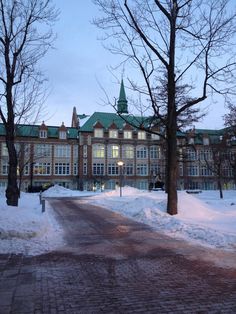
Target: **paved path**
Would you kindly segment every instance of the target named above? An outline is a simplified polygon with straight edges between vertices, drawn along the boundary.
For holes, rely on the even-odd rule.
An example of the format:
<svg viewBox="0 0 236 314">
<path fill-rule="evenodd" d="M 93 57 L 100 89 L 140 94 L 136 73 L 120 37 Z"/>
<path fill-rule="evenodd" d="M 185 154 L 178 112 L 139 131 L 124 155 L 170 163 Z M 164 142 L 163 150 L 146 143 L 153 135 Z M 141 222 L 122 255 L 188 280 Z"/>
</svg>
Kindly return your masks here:
<svg viewBox="0 0 236 314">
<path fill-rule="evenodd" d="M 216 266 L 208 259 L 215 254 L 207 250 L 189 246 L 182 242 L 173 240 L 155 232 L 145 225 L 134 222 L 119 215 L 100 208 L 88 205 L 86 200 L 79 201 L 54 199 L 49 202 L 54 209 L 57 217 L 64 226 L 66 245 L 58 251 L 43 255 L 32 257 L 9 255 L 0 255 L 0 314 L 55 313 L 82 314 L 99 313 L 178 313 L 236 313 L 236 268 L 224 268 Z M 200 256 L 206 260 L 199 259 Z"/>
</svg>

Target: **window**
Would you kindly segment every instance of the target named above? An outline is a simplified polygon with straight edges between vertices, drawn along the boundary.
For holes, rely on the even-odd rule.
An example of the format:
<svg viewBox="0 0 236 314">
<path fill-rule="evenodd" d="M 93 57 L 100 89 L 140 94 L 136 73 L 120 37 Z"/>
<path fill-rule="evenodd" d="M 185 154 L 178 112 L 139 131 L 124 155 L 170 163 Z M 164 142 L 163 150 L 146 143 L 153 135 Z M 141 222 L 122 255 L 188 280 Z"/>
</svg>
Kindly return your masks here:
<svg viewBox="0 0 236 314">
<path fill-rule="evenodd" d="M 73 165 L 73 175 L 75 175 L 75 177 L 78 173 L 78 165 L 79 164 L 75 163 Z"/>
<path fill-rule="evenodd" d="M 133 159 L 134 157 L 134 147 L 130 145 L 124 145 L 122 148 L 122 158 L 127 159 Z"/>
<path fill-rule="evenodd" d="M 160 147 L 156 146 L 151 146 L 150 149 L 150 159 L 159 159 L 160 157 Z"/>
<path fill-rule="evenodd" d="M 134 173 L 133 174 L 134 170 L 133 172 L 134 167 L 133 164 L 129 163 L 131 164 L 127 163 L 129 164 L 125 164 L 124 167 L 124 174 L 127 175 L 133 175 Z"/>
<path fill-rule="evenodd" d="M 29 170 L 30 168 L 28 162 L 26 165 L 25 163 L 24 170 L 24 175 L 29 175 Z"/>
<path fill-rule="evenodd" d="M 83 157 L 86 158 L 87 158 L 87 145 L 83 145 Z"/>
<path fill-rule="evenodd" d="M 212 152 L 209 150 L 201 150 L 199 153 L 200 157 L 199 155 L 201 161 L 208 160 L 206 161 L 212 160 Z"/>
<path fill-rule="evenodd" d="M 67 137 L 67 135 L 66 131 L 59 131 L 59 139 L 66 139 Z"/>
<path fill-rule="evenodd" d="M 197 152 L 195 150 L 191 149 L 187 149 L 186 154 L 187 159 L 190 160 L 197 160 Z"/>
<path fill-rule="evenodd" d="M 198 170 L 198 166 L 196 165 L 190 165 L 192 166 L 188 166 L 187 169 L 187 174 L 190 176 L 198 176 L 199 171 Z"/>
<path fill-rule="evenodd" d="M 227 166 L 223 166 L 222 172 L 224 177 L 233 177 L 233 169 L 231 167 Z"/>
<path fill-rule="evenodd" d="M 108 148 L 108 157 L 111 158 L 119 158 L 119 146 L 117 145 L 109 145 Z"/>
<path fill-rule="evenodd" d="M 94 129 L 94 137 L 98 138 L 102 138 L 104 135 L 104 130 L 100 128 L 98 129 Z"/>
<path fill-rule="evenodd" d="M 84 162 L 83 165 L 83 175 L 87 175 L 87 162 Z"/>
<path fill-rule="evenodd" d="M 203 176 L 212 176 L 212 171 L 206 166 L 201 166 L 200 169 L 200 175 Z"/>
<path fill-rule="evenodd" d="M 92 154 L 93 158 L 104 158 L 105 156 L 105 146 L 102 144 L 94 144 L 92 147 Z"/>
<path fill-rule="evenodd" d="M 51 173 L 51 164 L 49 163 L 36 163 L 35 162 L 33 171 L 34 175 L 50 175 Z"/>
<path fill-rule="evenodd" d="M 179 176 L 183 176 L 184 172 L 183 174 L 183 165 L 181 162 L 179 165 Z"/>
<path fill-rule="evenodd" d="M 109 130 L 109 138 L 118 138 L 118 130 Z"/>
<path fill-rule="evenodd" d="M 108 166 L 108 175 L 118 175 L 119 173 L 118 165 L 115 163 L 109 163 Z"/>
<path fill-rule="evenodd" d="M 47 130 L 40 130 L 39 133 L 39 137 L 42 138 L 47 138 Z"/>
<path fill-rule="evenodd" d="M 9 165 L 8 160 L 2 160 L 2 172 L 1 170 L 2 175 L 7 175 L 9 170 Z"/>
<path fill-rule="evenodd" d="M 70 164 L 68 163 L 55 163 L 54 172 L 55 175 L 70 175 Z"/>
<path fill-rule="evenodd" d="M 139 163 L 137 165 L 136 171 L 137 169 L 136 173 L 137 171 L 137 175 L 144 176 L 148 174 L 148 167 L 146 163 L 145 164 Z"/>
<path fill-rule="evenodd" d="M 203 140 L 203 145 L 209 145 L 209 138 L 208 137 L 204 137 Z"/>
<path fill-rule="evenodd" d="M 160 165 L 156 164 L 155 162 L 154 164 L 150 164 L 150 175 L 155 176 L 159 174 L 160 174 L 161 170 Z"/>
<path fill-rule="evenodd" d="M 48 157 L 52 156 L 51 155 L 52 148 L 51 145 L 47 144 L 35 144 L 34 149 L 34 153 L 37 158 Z"/>
<path fill-rule="evenodd" d="M 128 131 L 126 129 L 123 133 L 124 140 L 125 139 L 132 139 L 132 131 Z"/>
<path fill-rule="evenodd" d="M 148 156 L 147 152 L 147 148 L 143 146 L 139 146 L 141 147 L 137 147 L 136 155 L 137 159 L 146 159 Z"/>
<path fill-rule="evenodd" d="M 193 139 L 192 137 L 188 139 L 188 143 L 189 145 L 193 145 L 194 143 L 194 137 Z"/>
<path fill-rule="evenodd" d="M 93 163 L 93 175 L 103 175 L 104 173 L 104 164 L 102 163 Z"/>
<path fill-rule="evenodd" d="M 156 134 L 151 134 L 151 139 L 156 140 L 160 140 L 160 135 Z"/>
<path fill-rule="evenodd" d="M 141 140 L 145 140 L 146 138 L 146 132 L 144 131 L 138 131 L 138 139 Z"/>
<path fill-rule="evenodd" d="M 73 145 L 73 159 L 76 160 L 78 159 L 78 146 L 77 145 Z"/>
<path fill-rule="evenodd" d="M 55 145 L 55 151 L 54 153 L 56 158 L 70 158 L 71 156 L 71 146 L 69 145 Z"/>
<path fill-rule="evenodd" d="M 8 152 L 7 148 L 6 143 L 2 143 L 2 147 L 1 152 L 2 156 L 8 157 L 6 156 L 8 156 Z"/>
</svg>

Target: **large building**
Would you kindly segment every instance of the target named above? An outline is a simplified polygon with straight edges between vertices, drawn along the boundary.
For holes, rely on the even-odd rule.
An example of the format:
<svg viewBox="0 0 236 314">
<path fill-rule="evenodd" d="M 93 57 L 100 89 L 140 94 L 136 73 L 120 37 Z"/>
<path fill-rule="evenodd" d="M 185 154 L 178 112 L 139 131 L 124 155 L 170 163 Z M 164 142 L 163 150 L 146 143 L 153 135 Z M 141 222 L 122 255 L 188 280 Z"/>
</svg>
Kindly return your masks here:
<svg viewBox="0 0 236 314">
<path fill-rule="evenodd" d="M 72 109 L 72 127 L 67 127 L 63 124 L 59 126 L 46 126 L 44 122 L 40 125 L 21 125 L 17 127 L 16 147 L 19 158 L 18 176 L 21 189 L 25 190 L 30 186 L 42 186 L 48 184 L 58 184 L 73 189 L 89 190 L 104 189 L 115 189 L 120 183 L 142 189 L 147 189 L 158 181 L 165 181 L 166 166 L 165 157 L 165 141 L 158 135 L 154 133 L 148 133 L 138 127 L 146 122 L 144 117 L 129 115 L 128 105 L 122 81 L 117 106 L 117 113 L 101 112 L 95 112 L 89 116 L 85 114 L 77 114 L 76 108 Z M 224 130 L 205 130 L 193 129 L 187 132 L 177 134 L 178 142 L 178 158 L 179 162 L 178 173 L 178 189 L 217 189 L 220 183 L 226 188 L 235 188 L 235 141 L 228 136 Z M 0 124 L 0 186 L 5 187 L 7 183 L 8 165 L 8 155 L 4 138 L 4 127 Z"/>
</svg>

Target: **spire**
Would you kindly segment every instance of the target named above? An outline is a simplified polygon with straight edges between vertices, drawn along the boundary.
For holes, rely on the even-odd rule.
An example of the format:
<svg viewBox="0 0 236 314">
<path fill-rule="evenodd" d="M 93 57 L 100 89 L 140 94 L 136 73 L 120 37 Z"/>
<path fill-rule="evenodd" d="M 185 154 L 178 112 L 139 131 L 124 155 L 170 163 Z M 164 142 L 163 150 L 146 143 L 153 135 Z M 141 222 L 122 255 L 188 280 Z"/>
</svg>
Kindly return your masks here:
<svg viewBox="0 0 236 314">
<path fill-rule="evenodd" d="M 119 98 L 117 104 L 117 112 L 121 114 L 122 113 L 128 113 L 128 109 L 126 96 L 123 82 L 123 78 L 121 82 Z"/>
</svg>

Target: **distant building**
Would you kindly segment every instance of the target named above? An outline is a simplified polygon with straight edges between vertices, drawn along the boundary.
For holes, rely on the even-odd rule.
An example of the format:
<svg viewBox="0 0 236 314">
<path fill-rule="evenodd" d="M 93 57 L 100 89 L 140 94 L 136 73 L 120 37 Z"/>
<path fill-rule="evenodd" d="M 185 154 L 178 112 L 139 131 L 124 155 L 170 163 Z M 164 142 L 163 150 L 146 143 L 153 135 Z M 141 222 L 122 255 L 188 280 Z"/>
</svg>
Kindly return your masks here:
<svg viewBox="0 0 236 314">
<path fill-rule="evenodd" d="M 58 184 L 68 188 L 85 190 L 108 189 L 115 189 L 120 183 L 142 189 L 147 189 L 155 185 L 155 182 L 165 182 L 166 174 L 165 141 L 158 135 L 154 133 L 150 134 L 138 128 L 148 122 L 148 118 L 129 115 L 128 106 L 123 81 L 121 81 L 119 98 L 117 102 L 117 113 L 105 112 L 95 112 L 91 115 L 77 114 L 75 106 L 73 110 L 71 127 L 67 127 L 63 124 L 59 126 L 47 126 L 44 122 L 40 125 L 21 125 L 17 127 L 16 147 L 19 158 L 18 175 L 22 190 L 26 190 L 30 186 L 41 186 L 49 184 Z M 184 133 L 178 132 L 177 136 L 178 152 L 178 189 L 216 189 L 219 183 L 217 179 L 217 171 L 220 171 L 222 182 L 224 188 L 235 188 L 235 169 L 236 151 L 235 138 L 230 136 L 225 129 L 219 130 L 211 130 L 193 129 Z M 8 156 L 4 136 L 4 126 L 0 123 L 0 186 L 6 187 L 8 170 Z M 122 160 L 123 166 L 117 164 Z"/>
</svg>

